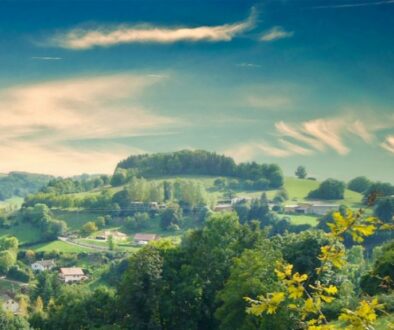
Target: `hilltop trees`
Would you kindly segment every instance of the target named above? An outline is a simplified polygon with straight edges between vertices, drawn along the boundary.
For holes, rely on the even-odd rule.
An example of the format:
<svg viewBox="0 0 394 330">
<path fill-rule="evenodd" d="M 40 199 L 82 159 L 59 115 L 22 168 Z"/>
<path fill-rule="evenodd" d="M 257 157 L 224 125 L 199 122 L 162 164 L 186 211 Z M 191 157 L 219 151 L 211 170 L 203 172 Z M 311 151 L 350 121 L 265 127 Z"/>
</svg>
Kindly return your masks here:
<svg viewBox="0 0 394 330">
<path fill-rule="evenodd" d="M 260 179 L 267 179 L 269 188 L 277 188 L 283 185 L 283 175 L 281 169 L 275 164 L 257 164 L 256 162 L 235 164 L 232 158 L 201 150 L 192 151 L 186 150 L 170 153 L 162 153 L 131 156 L 118 164 L 112 181 L 121 176 L 126 180 L 125 176 L 130 178 L 134 176 L 141 177 L 148 177 L 164 175 L 201 175 L 222 176 L 235 177 L 246 180 L 257 181 Z M 259 185 L 266 185 L 266 181 L 260 181 Z M 112 183 L 117 186 L 117 181 Z"/>
<path fill-rule="evenodd" d="M 341 181 L 340 181 L 333 179 L 327 179 L 321 183 L 318 189 L 312 191 L 308 194 L 308 198 L 313 199 L 322 199 L 331 200 L 342 199 L 344 198 L 345 184 Z"/>
<path fill-rule="evenodd" d="M 353 179 L 348 182 L 347 187 L 348 189 L 357 192 L 362 193 L 368 190 L 372 183 L 369 179 L 364 176 L 360 176 Z"/>
<path fill-rule="evenodd" d="M 306 178 L 307 174 L 306 168 L 303 166 L 298 166 L 295 172 L 295 174 L 299 179 L 303 179 Z"/>
</svg>

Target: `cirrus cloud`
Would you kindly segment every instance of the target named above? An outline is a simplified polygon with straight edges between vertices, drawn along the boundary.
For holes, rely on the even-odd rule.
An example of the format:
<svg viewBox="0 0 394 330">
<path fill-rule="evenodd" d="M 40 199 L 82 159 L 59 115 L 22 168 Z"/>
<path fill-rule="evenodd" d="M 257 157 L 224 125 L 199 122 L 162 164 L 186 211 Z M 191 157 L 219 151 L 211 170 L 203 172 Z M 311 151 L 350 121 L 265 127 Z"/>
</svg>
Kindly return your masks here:
<svg viewBox="0 0 394 330">
<path fill-rule="evenodd" d="M 294 32 L 290 31 L 286 31 L 283 27 L 277 26 L 274 27 L 266 31 L 261 35 L 260 40 L 260 41 L 265 42 L 270 42 L 286 38 L 291 38 L 294 34 Z"/>
<path fill-rule="evenodd" d="M 394 154 L 394 135 L 390 135 L 386 137 L 384 142 L 380 145 L 386 150 L 389 151 L 389 152 Z"/>
<path fill-rule="evenodd" d="M 213 26 L 181 27 L 161 27 L 148 24 L 136 25 L 130 25 L 124 24 L 112 26 L 97 26 L 93 28 L 76 28 L 65 32 L 59 33 L 47 40 L 47 44 L 52 46 L 75 50 L 84 50 L 96 47 L 108 47 L 121 44 L 142 43 L 155 43 L 168 44 L 185 41 L 193 42 L 210 41 L 208 42 L 230 41 L 235 37 L 253 28 L 256 23 L 257 12 L 255 8 L 252 8 L 251 13 L 247 19 L 236 23 Z"/>
</svg>

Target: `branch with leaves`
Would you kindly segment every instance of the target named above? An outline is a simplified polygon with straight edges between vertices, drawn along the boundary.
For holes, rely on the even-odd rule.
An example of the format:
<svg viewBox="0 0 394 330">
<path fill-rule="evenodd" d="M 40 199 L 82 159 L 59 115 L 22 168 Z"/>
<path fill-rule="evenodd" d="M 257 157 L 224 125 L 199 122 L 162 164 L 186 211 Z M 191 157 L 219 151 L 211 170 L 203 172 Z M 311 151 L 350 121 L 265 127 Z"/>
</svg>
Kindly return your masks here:
<svg viewBox="0 0 394 330">
<path fill-rule="evenodd" d="M 257 299 L 245 298 L 249 305 L 247 313 L 260 317 L 263 313 L 270 314 L 275 314 L 280 306 L 286 305 L 290 312 L 298 314 L 304 328 L 310 330 L 328 330 L 343 329 L 343 325 L 339 328 L 334 324 L 330 324 L 322 311 L 322 306 L 333 302 L 338 291 L 337 287 L 328 280 L 323 283 L 319 280 L 312 284 L 307 285 L 308 274 L 293 273 L 293 265 L 284 263 L 278 263 L 275 272 L 284 289 L 281 291 L 269 293 L 264 296 L 258 296 Z M 392 225 L 385 225 L 375 217 L 369 216 L 361 209 L 356 212 L 348 209 L 345 213 L 335 212 L 333 216 L 334 222 L 328 224 L 330 232 L 326 234 L 332 243 L 321 247 L 321 251 L 318 257 L 321 266 L 315 269 L 316 274 L 322 278 L 334 269 L 340 270 L 346 265 L 345 250 L 342 244 L 345 234 L 349 234 L 355 242 L 360 243 L 367 237 L 373 235 L 378 229 L 387 230 L 393 230 Z M 356 310 L 343 309 L 338 320 L 344 322 L 346 330 L 370 330 L 377 319 L 377 311 L 383 311 L 384 306 L 375 298 L 361 300 Z"/>
</svg>

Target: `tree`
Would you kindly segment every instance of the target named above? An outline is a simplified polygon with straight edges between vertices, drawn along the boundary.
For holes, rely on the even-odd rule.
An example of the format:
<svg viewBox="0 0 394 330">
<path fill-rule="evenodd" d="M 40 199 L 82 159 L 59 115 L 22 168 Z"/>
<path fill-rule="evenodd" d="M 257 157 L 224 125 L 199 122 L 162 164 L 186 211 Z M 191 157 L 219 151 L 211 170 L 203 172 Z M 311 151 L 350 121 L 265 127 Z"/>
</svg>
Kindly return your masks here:
<svg viewBox="0 0 394 330">
<path fill-rule="evenodd" d="M 318 189 L 312 191 L 308 194 L 308 198 L 315 199 L 322 199 L 335 200 L 342 199 L 344 198 L 345 184 L 341 181 L 336 180 L 332 179 L 327 179 L 321 183 Z"/>
<path fill-rule="evenodd" d="M 173 205 L 169 205 L 161 214 L 160 219 L 160 223 L 161 227 L 165 230 L 169 229 L 171 225 L 177 225 L 179 226 L 181 222 L 182 211 L 179 206 L 180 205 L 174 204 Z"/>
<path fill-rule="evenodd" d="M 160 312 L 159 308 L 160 300 L 160 293 L 162 286 L 163 259 L 158 248 L 148 245 L 140 250 L 131 257 L 129 261 L 129 266 L 126 272 L 119 291 L 120 295 L 121 307 L 125 316 L 124 322 L 124 329 L 133 329 L 137 330 L 154 329 L 161 329 L 160 322 Z"/>
<path fill-rule="evenodd" d="M 356 192 L 363 193 L 369 189 L 372 184 L 372 183 L 369 179 L 364 176 L 360 176 L 353 179 L 348 182 L 347 187 L 348 189 Z"/>
<path fill-rule="evenodd" d="M 115 249 L 116 245 L 113 235 L 109 235 L 108 240 L 108 247 L 110 251 L 116 250 Z"/>
<path fill-rule="evenodd" d="M 83 226 L 81 230 L 81 234 L 85 236 L 88 236 L 93 233 L 97 231 L 98 231 L 98 229 L 95 223 L 96 222 L 91 221 L 89 222 L 88 222 L 84 225 Z"/>
<path fill-rule="evenodd" d="M 247 305 L 244 296 L 256 297 L 262 293 L 266 293 L 278 290 L 280 286 L 274 271 L 276 262 L 280 260 L 280 253 L 269 241 L 264 241 L 261 245 L 252 250 L 247 249 L 238 257 L 234 259 L 233 263 L 230 269 L 230 275 L 223 289 L 217 293 L 217 300 L 221 301 L 221 306 L 216 310 L 215 315 L 220 323 L 219 329 L 238 329 L 242 330 L 255 329 L 284 329 L 290 329 L 289 314 L 284 310 L 273 318 L 266 317 L 260 319 L 256 322 L 254 317 L 244 312 Z"/>
<path fill-rule="evenodd" d="M 115 187 L 120 186 L 126 182 L 126 175 L 122 172 L 116 172 L 111 178 L 110 182 L 111 186 Z"/>
<path fill-rule="evenodd" d="M 105 218 L 102 216 L 100 216 L 96 218 L 95 222 L 96 226 L 100 229 L 104 227 L 105 225 Z"/>
<path fill-rule="evenodd" d="M 364 291 L 370 295 L 374 295 L 378 293 L 388 293 L 394 289 L 394 285 L 393 281 L 394 277 L 394 240 L 392 240 L 384 245 L 383 246 L 380 255 L 375 262 L 371 271 L 363 276 L 360 283 L 361 287 Z"/>
<path fill-rule="evenodd" d="M 392 221 L 394 214 L 394 199 L 393 197 L 391 198 L 381 198 L 377 203 L 374 210 L 374 214 L 381 220 L 384 222 L 388 223 Z"/>
<path fill-rule="evenodd" d="M 5 274 L 9 271 L 9 270 L 16 262 L 16 253 L 13 252 L 9 250 L 5 250 L 0 252 L 0 273 Z"/>
<path fill-rule="evenodd" d="M 299 179 L 303 179 L 306 178 L 307 174 L 306 168 L 303 166 L 298 166 L 295 172 L 295 174 Z"/>
<path fill-rule="evenodd" d="M 366 215 L 362 209 L 356 212 L 349 210 L 345 216 L 337 212 L 334 217 L 334 222 L 330 224 L 330 231 L 326 236 L 331 240 L 328 244 L 321 247 L 319 257 L 320 265 L 314 271 L 316 279 L 312 285 L 308 283 L 309 275 L 295 272 L 293 264 L 279 263 L 275 269 L 276 275 L 283 285 L 283 289 L 260 296 L 256 299 L 246 298 L 250 305 L 247 309 L 248 313 L 256 316 L 276 314 L 284 304 L 288 306 L 288 310 L 298 316 L 299 328 L 318 329 L 339 329 L 345 328 L 351 330 L 372 329 L 377 317 L 377 311 L 382 311 L 384 307 L 377 298 L 369 299 L 362 299 L 355 310 L 343 308 L 338 319 L 344 324 L 334 325 L 329 324 L 329 320 L 323 312 L 325 307 L 335 301 L 338 290 L 331 274 L 335 271 L 342 270 L 346 264 L 345 254 L 345 248 L 339 244 L 344 239 L 343 234 L 348 233 L 356 243 L 363 242 L 366 237 L 373 235 L 378 228 L 379 222 L 376 218 Z"/>
<path fill-rule="evenodd" d="M 27 330 L 31 329 L 28 322 L 23 317 L 16 315 L 14 315 L 4 312 L 1 308 L 0 313 L 0 327 L 1 329 L 14 330 Z"/>
</svg>

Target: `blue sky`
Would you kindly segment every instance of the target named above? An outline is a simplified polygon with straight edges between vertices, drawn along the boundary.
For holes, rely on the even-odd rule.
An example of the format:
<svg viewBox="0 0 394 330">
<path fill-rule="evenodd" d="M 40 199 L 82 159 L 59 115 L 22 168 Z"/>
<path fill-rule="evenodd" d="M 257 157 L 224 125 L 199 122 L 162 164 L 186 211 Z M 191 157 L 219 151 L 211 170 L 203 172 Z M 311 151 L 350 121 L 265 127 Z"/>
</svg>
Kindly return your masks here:
<svg viewBox="0 0 394 330">
<path fill-rule="evenodd" d="M 0 1 L 0 151 L 3 156 L 0 165 L 0 172 L 19 170 L 65 175 L 82 173 L 111 173 L 116 163 L 127 155 L 135 153 L 172 151 L 186 148 L 211 150 L 233 156 L 237 161 L 277 162 L 291 176 L 298 165 L 305 164 L 310 174 L 319 178 L 333 177 L 346 179 L 359 175 L 366 175 L 376 180 L 394 181 L 394 26 L 391 21 L 394 14 L 394 1 L 353 0 L 321 1 L 155 1 L 151 0 L 139 1 L 63 1 Z"/>
</svg>

